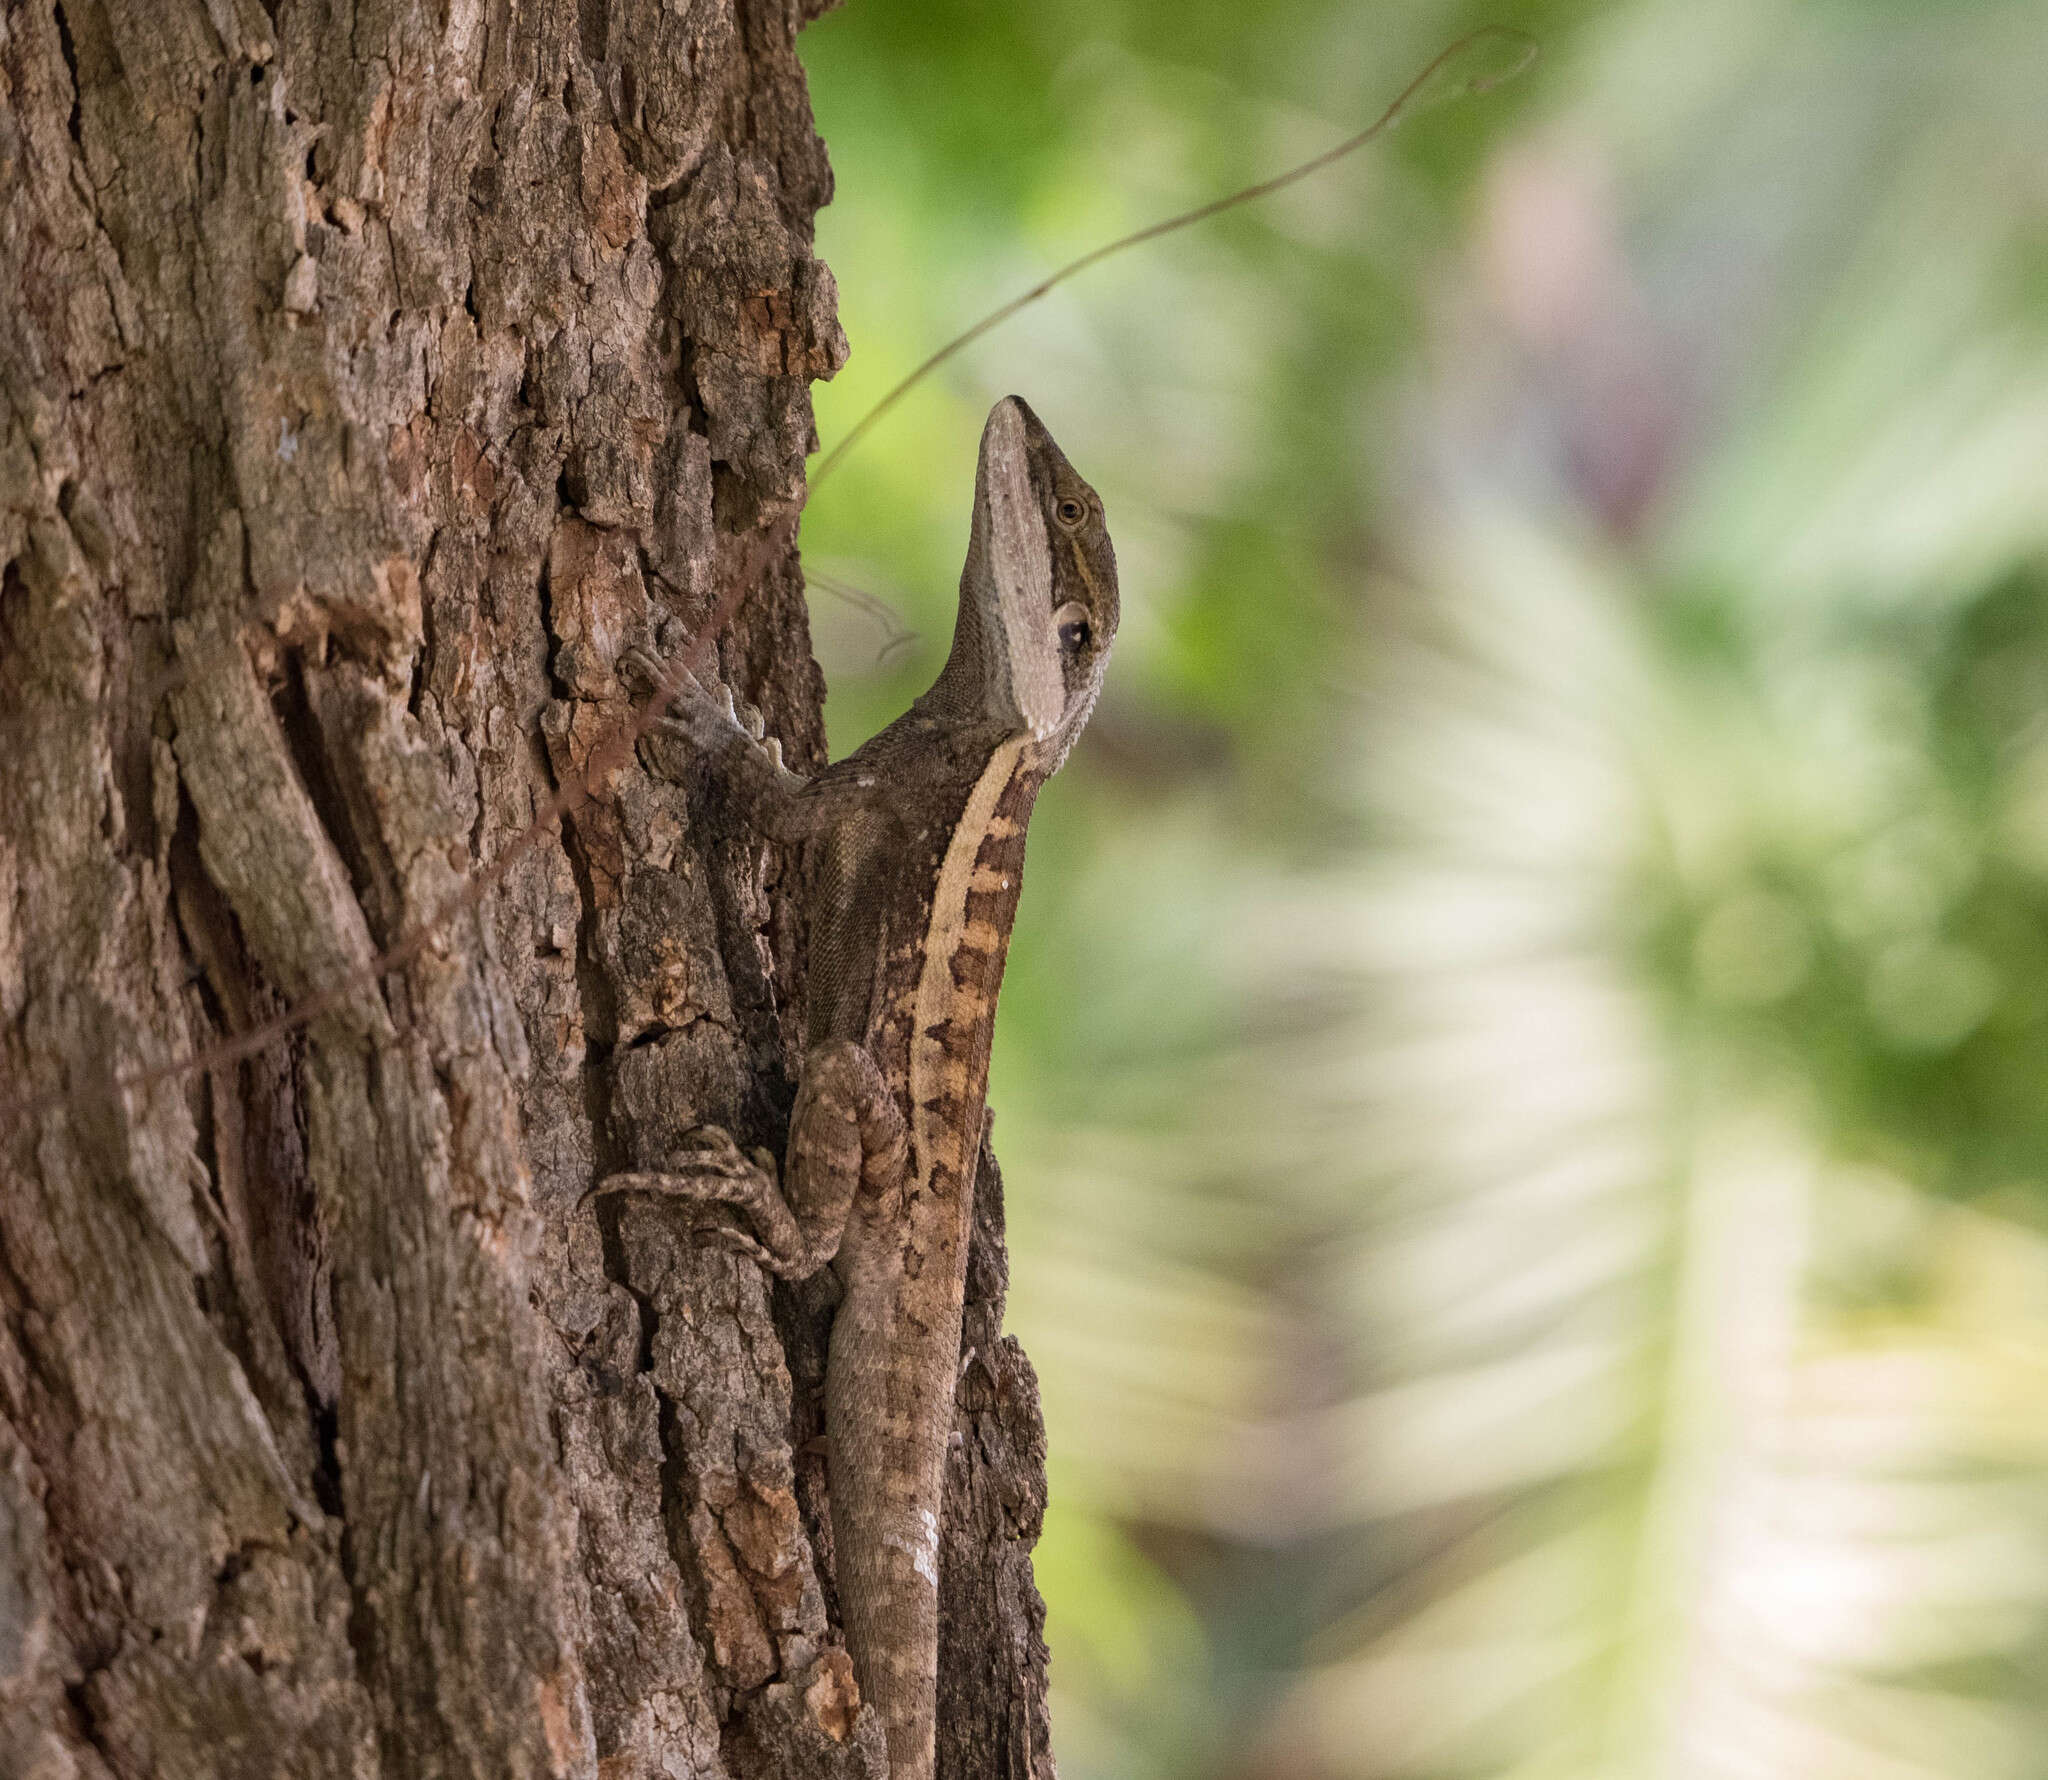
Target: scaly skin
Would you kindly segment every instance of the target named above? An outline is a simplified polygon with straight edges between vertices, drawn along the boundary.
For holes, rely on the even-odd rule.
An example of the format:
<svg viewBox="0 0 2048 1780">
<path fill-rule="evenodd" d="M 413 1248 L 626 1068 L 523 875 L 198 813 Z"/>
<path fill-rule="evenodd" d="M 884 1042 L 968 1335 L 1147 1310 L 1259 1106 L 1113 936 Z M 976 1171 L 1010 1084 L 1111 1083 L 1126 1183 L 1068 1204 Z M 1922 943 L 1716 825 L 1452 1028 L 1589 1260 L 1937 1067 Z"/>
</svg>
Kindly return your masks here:
<svg viewBox="0 0 2048 1780">
<path fill-rule="evenodd" d="M 687 682 L 670 725 L 700 752 L 766 832 L 811 846 L 810 1032 L 780 1185 L 717 1130 L 677 1166 L 609 1177 L 598 1191 L 651 1190 L 740 1206 L 756 1235 L 734 1239 L 781 1275 L 804 1276 L 830 1261 L 844 1286 L 830 1341 L 826 1388 L 834 1540 L 845 1634 L 861 1688 L 885 1722 L 892 1780 L 932 1780 L 935 1742 L 939 1527 L 960 1349 L 965 1267 L 995 1011 L 1021 885 L 1027 825 L 1039 787 L 1058 768 L 1093 708 L 1120 613 L 1114 560 L 1099 502 L 1019 398 L 997 403 L 983 435 L 973 525 L 952 652 L 940 677 L 912 709 L 853 755 L 805 784 L 751 740 L 724 701 Z"/>
</svg>

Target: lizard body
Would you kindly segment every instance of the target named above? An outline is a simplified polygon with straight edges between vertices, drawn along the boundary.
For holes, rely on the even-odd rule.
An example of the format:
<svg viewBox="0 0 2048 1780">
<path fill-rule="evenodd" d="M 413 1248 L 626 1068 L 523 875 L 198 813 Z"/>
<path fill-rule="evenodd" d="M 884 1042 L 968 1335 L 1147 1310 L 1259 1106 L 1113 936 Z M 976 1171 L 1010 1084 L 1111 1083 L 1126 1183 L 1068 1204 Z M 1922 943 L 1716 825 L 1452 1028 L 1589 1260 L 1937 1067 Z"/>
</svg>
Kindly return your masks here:
<svg viewBox="0 0 2048 1780">
<path fill-rule="evenodd" d="M 1021 885 L 1027 825 L 1039 787 L 1062 762 L 1093 708 L 1120 613 L 1114 560 L 1100 504 L 1023 401 L 1012 396 L 993 408 L 982 438 L 973 521 L 952 651 L 931 690 L 855 754 L 802 782 L 694 681 L 681 684 L 673 727 L 711 760 L 767 832 L 812 846 L 809 1031 L 781 1182 L 717 1130 L 668 1168 L 611 1176 L 599 1191 L 650 1189 L 740 1206 L 757 1234 L 732 1238 L 778 1273 L 800 1277 L 830 1262 L 844 1289 L 831 1334 L 825 1387 L 830 1489 L 842 1616 L 858 1682 L 885 1722 L 892 1780 L 932 1780 L 935 1729 L 939 1522 L 959 1360 L 965 1269 L 995 1010 Z"/>
</svg>

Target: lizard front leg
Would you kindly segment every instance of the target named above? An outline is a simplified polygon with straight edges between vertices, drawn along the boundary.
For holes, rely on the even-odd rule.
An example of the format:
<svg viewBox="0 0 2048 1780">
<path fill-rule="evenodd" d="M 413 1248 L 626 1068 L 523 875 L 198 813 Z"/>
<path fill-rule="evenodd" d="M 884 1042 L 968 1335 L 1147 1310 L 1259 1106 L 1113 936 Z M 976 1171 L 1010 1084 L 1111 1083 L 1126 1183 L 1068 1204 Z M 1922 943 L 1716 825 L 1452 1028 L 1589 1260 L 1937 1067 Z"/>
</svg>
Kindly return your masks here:
<svg viewBox="0 0 2048 1780">
<path fill-rule="evenodd" d="M 694 1147 L 662 1169 L 625 1171 L 605 1177 L 588 1197 L 635 1191 L 734 1206 L 745 1214 L 755 1234 L 724 1231 L 721 1238 L 753 1255 L 778 1277 L 803 1278 L 823 1267 L 837 1252 L 857 1195 L 885 1216 L 900 1202 L 907 1152 L 903 1120 L 869 1052 L 848 1040 L 817 1045 L 805 1058 L 780 1184 L 764 1151 L 749 1157 L 723 1128 L 705 1126 L 692 1136 Z"/>
<path fill-rule="evenodd" d="M 660 758 L 659 745 L 663 739 L 683 744 L 691 757 L 719 780 L 749 828 L 778 839 L 798 840 L 812 828 L 826 806 L 805 795 L 812 783 L 784 765 L 779 742 L 761 735 L 759 713 L 749 707 L 744 719 L 730 689 L 714 681 L 709 688 L 680 663 L 665 664 L 648 650 L 636 646 L 621 652 L 618 669 L 640 697 L 666 688 L 665 713 L 654 721 L 647 739 L 656 749 L 650 762 L 669 778 L 681 778 L 681 764 Z"/>
</svg>

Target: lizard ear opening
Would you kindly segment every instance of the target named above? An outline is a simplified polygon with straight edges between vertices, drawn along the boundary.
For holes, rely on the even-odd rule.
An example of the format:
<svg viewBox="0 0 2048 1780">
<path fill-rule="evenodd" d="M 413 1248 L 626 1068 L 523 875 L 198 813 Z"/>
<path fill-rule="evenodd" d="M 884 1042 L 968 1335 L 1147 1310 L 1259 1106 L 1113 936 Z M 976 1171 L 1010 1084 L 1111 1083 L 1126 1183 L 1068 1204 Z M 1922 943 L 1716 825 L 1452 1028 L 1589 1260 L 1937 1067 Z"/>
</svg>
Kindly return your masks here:
<svg viewBox="0 0 2048 1780">
<path fill-rule="evenodd" d="M 1065 694 L 1055 629 L 1050 620 L 1053 573 L 1051 547 L 1040 502 L 1032 484 L 1026 425 L 1018 402 L 1008 397 L 991 410 L 981 444 L 979 494 L 985 509 L 987 558 L 992 580 L 991 640 L 996 645 L 998 678 L 1005 682 L 1017 719 L 1038 740 L 1050 735 L 1064 714 Z"/>
</svg>

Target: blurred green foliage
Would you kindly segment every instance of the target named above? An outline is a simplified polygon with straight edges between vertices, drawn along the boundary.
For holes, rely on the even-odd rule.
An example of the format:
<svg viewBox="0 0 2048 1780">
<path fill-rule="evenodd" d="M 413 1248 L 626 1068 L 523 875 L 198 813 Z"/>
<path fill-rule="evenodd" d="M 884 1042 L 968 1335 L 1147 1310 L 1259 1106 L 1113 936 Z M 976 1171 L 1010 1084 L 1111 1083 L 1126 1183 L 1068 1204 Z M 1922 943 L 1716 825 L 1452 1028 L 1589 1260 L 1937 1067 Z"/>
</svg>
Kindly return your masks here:
<svg viewBox="0 0 2048 1780">
<path fill-rule="evenodd" d="M 1125 622 L 1102 713 L 1039 811 L 995 1059 L 1015 1258 L 1012 1321 L 1044 1375 L 1055 1500 L 1039 1562 L 1055 1655 L 1055 1738 L 1068 1776 L 1966 1777 L 2048 1775 L 2048 267 L 2048 32 L 2034 3 L 1415 5 L 851 1 L 803 39 L 840 194 L 819 228 L 855 353 L 816 405 L 828 446 L 927 352 L 1076 253 L 1299 160 L 1362 126 L 1443 43 L 1484 22 L 1532 31 L 1543 60 L 1499 93 L 1433 109 L 1322 178 L 1100 267 L 946 367 L 826 483 L 804 523 L 807 564 L 894 607 L 916 641 L 813 585 L 835 748 L 855 745 L 924 686 L 946 649 L 980 420 L 996 395 L 1023 392 L 1105 497 L 1123 568 Z"/>
</svg>

